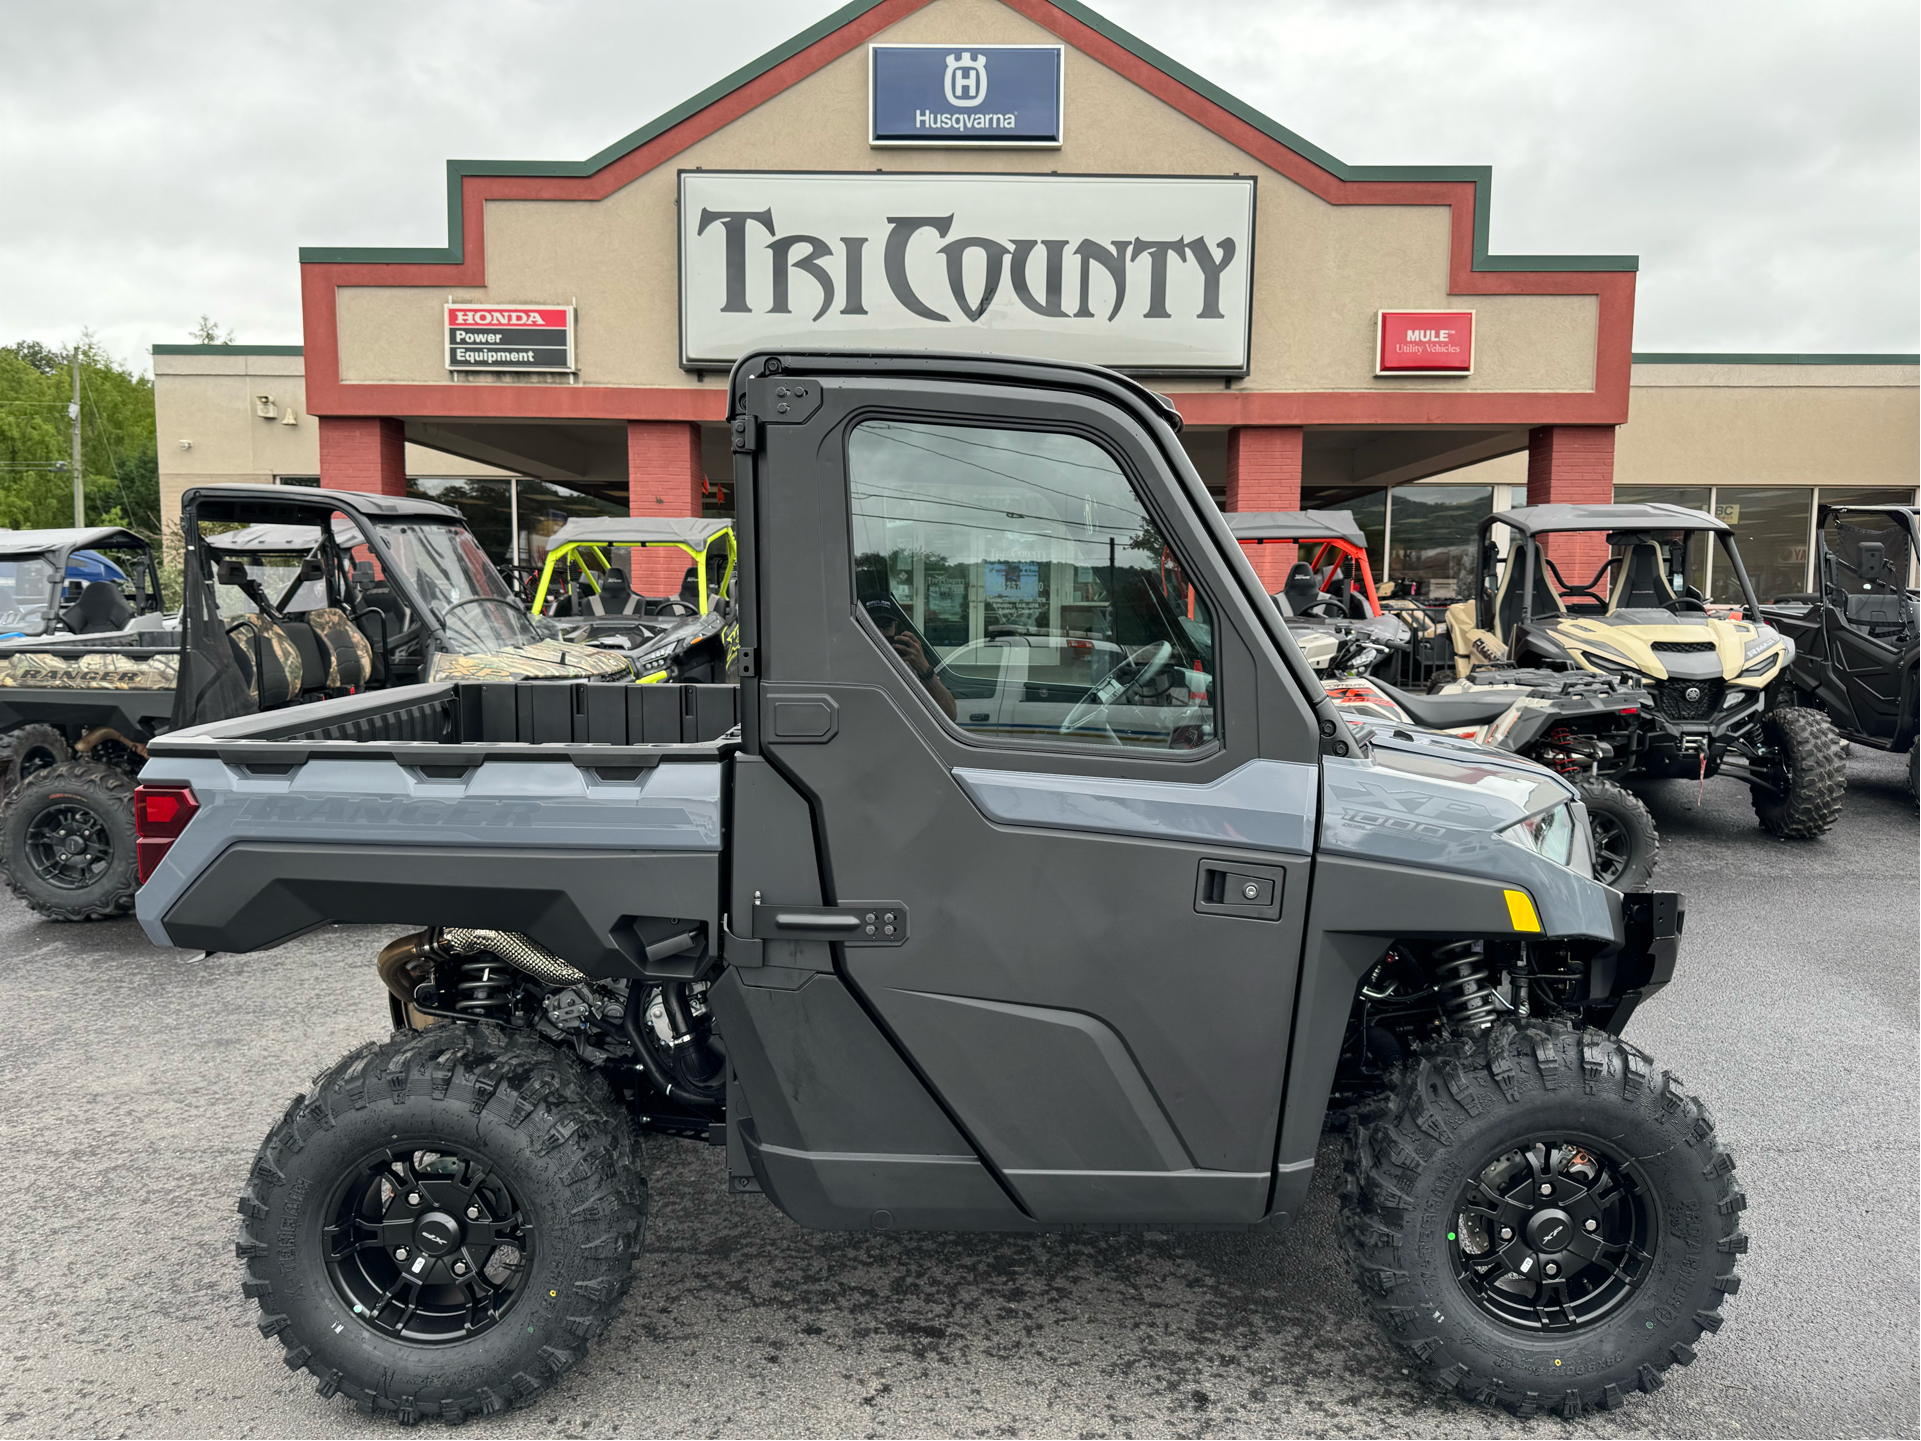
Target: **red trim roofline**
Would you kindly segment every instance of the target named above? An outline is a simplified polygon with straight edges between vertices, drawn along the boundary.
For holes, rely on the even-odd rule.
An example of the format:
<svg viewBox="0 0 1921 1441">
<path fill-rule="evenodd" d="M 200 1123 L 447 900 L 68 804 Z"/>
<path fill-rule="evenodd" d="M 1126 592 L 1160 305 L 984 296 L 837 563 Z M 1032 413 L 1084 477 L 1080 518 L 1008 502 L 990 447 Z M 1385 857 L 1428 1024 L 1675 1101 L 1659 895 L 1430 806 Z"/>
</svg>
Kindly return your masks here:
<svg viewBox="0 0 1921 1441">
<path fill-rule="evenodd" d="M 1333 392 L 1181 391 L 1171 396 L 1189 423 L 1201 425 L 1620 424 L 1627 420 L 1635 278 L 1631 256 L 1559 259 L 1558 264 L 1591 263 L 1593 270 L 1556 269 L 1556 257 L 1489 257 L 1484 246 L 1489 173 L 1482 167 L 1348 168 L 1169 61 L 1072 0 L 1001 0 L 1004 4 L 1330 204 L 1445 205 L 1451 210 L 1449 294 L 1595 295 L 1600 303 L 1593 392 L 1505 393 L 1378 389 Z M 600 200 L 918 11 L 931 0 L 859 0 L 632 137 L 583 165 L 450 163 L 450 246 L 444 251 L 303 251 L 301 270 L 307 406 L 312 415 L 723 421 L 726 395 L 721 386 L 633 387 L 340 382 L 336 289 L 343 286 L 470 288 L 486 284 L 485 204 L 492 199 Z M 1549 267 L 1516 270 L 1517 262 Z"/>
</svg>

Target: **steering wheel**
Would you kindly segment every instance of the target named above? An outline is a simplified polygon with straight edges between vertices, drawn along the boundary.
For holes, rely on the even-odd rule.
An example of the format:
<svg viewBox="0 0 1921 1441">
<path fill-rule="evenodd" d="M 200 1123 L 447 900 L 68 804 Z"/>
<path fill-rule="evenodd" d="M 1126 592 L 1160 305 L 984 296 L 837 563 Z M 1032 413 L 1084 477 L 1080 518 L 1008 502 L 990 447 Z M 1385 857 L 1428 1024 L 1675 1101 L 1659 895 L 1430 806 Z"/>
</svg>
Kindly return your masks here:
<svg viewBox="0 0 1921 1441">
<path fill-rule="evenodd" d="M 1663 608 L 1668 611 L 1676 614 L 1689 613 L 1706 613 L 1707 607 L 1702 601 L 1689 597 L 1684 596 L 1675 598 L 1665 604 Z"/>
<path fill-rule="evenodd" d="M 1143 659 L 1140 651 L 1131 655 L 1088 692 L 1070 711 L 1058 730 L 1059 734 L 1068 735 L 1085 727 L 1090 718 L 1112 706 L 1123 694 L 1142 687 L 1166 669 L 1174 654 L 1172 643 L 1165 640 L 1152 648 L 1152 652 Z M 1108 735 L 1118 745 L 1119 739 L 1107 728 Z"/>
<path fill-rule="evenodd" d="M 1346 618 L 1347 614 L 1345 602 L 1333 596 L 1325 596 L 1306 605 L 1297 614 L 1304 617 L 1322 615 L 1328 618 Z"/>
<path fill-rule="evenodd" d="M 660 601 L 654 614 L 659 615 L 683 617 L 696 616 L 700 614 L 698 606 L 691 602 L 676 597 Z"/>
</svg>

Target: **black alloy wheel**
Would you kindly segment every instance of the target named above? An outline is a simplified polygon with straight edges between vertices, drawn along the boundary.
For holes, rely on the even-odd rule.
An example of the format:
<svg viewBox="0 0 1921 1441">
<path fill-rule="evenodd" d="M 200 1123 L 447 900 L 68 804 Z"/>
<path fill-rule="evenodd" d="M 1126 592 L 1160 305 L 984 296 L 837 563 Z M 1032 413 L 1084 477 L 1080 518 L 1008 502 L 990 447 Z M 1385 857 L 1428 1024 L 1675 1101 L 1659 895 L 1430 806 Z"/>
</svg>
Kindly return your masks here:
<svg viewBox="0 0 1921 1441">
<path fill-rule="evenodd" d="M 1495 1320 L 1530 1332 L 1570 1332 L 1597 1322 L 1628 1301 L 1649 1274 L 1659 1221 L 1650 1186 L 1633 1160 L 1617 1157 L 1595 1139 L 1555 1136 L 1532 1139 L 1500 1155 L 1476 1172 L 1461 1192 L 1452 1233 L 1456 1278 L 1474 1304 Z"/>
<path fill-rule="evenodd" d="M 1659 860 L 1659 831 L 1652 815 L 1638 797 L 1614 782 L 1588 778 L 1576 784 L 1587 814 L 1595 880 L 1621 891 L 1648 884 Z"/>
<path fill-rule="evenodd" d="M 39 879 L 61 890 L 78 891 L 96 884 L 105 874 L 113 859 L 112 839 L 102 818 L 84 803 L 73 802 L 53 805 L 39 811 L 27 825 L 24 850 L 26 862 Z"/>
<path fill-rule="evenodd" d="M 135 782 L 123 769 L 89 761 L 69 761 L 47 768 L 11 789 L 0 807 L 0 858 L 8 887 L 39 915 L 64 922 L 116 917 L 132 911 L 138 883 L 132 800 Z"/>
<path fill-rule="evenodd" d="M 471 1339 L 499 1323 L 521 1297 L 534 1245 L 533 1229 L 518 1198 L 481 1158 L 434 1142 L 442 1149 L 416 1149 L 403 1145 L 382 1148 L 353 1169 L 340 1187 L 324 1230 L 327 1274 L 337 1295 L 366 1327 L 385 1337 L 421 1344 L 441 1344 Z"/>
</svg>

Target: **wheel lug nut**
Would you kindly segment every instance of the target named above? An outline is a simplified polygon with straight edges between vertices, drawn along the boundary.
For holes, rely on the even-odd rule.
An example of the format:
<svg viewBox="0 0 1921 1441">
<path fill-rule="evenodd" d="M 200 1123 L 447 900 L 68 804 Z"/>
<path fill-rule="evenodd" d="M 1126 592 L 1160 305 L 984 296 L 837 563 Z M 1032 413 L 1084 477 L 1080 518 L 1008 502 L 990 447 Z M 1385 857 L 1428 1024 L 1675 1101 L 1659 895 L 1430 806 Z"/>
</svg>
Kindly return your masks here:
<svg viewBox="0 0 1921 1441">
<path fill-rule="evenodd" d="M 1547 1262 L 1544 1267 L 1544 1273 L 1548 1276 L 1552 1277 L 1559 1274 L 1559 1265 L 1553 1262 Z"/>
<path fill-rule="evenodd" d="M 1584 1229 L 1589 1232 L 1595 1232 L 1598 1228 L 1598 1221 L 1592 1217 L 1583 1222 Z"/>
<path fill-rule="evenodd" d="M 452 1268 L 453 1272 L 457 1275 L 464 1275 L 468 1269 L 465 1262 L 455 1262 Z"/>
<path fill-rule="evenodd" d="M 396 1248 L 394 1253 L 397 1260 L 404 1262 L 408 1258 L 409 1252 L 407 1247 L 402 1246 Z"/>
<path fill-rule="evenodd" d="M 1539 1192 L 1543 1197 L 1553 1195 L 1553 1185 L 1549 1182 L 1540 1183 Z"/>
<path fill-rule="evenodd" d="M 407 1204 L 411 1206 L 419 1206 L 421 1203 L 421 1195 L 417 1192 L 412 1192 L 407 1195 Z"/>
<path fill-rule="evenodd" d="M 1514 1230 L 1510 1227 L 1504 1226 L 1500 1228 L 1500 1238 L 1504 1241 L 1511 1241 L 1514 1236 Z"/>
<path fill-rule="evenodd" d="M 476 1220 L 480 1219 L 481 1212 L 477 1206 L 469 1206 L 466 1212 L 467 1218 L 471 1220 Z"/>
</svg>

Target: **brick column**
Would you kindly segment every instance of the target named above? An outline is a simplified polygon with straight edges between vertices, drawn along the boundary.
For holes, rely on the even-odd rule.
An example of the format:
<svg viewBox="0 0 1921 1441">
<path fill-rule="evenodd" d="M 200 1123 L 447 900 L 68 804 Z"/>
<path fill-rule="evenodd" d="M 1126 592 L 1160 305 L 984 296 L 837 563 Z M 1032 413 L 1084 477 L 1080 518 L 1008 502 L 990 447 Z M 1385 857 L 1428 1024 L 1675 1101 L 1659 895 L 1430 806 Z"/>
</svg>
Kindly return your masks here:
<svg viewBox="0 0 1921 1441">
<path fill-rule="evenodd" d="M 1613 426 L 1542 426 L 1529 431 L 1527 502 L 1529 506 L 1545 504 L 1605 504 L 1613 501 L 1615 430 Z M 1547 553 L 1569 584 L 1585 584 L 1608 559 L 1609 550 L 1603 533 L 1549 536 L 1544 543 Z"/>
<path fill-rule="evenodd" d="M 1300 510 L 1304 430 L 1298 426 L 1249 426 L 1232 428 L 1228 438 L 1226 511 L 1234 513 Z M 1280 590 L 1297 555 L 1297 548 L 1291 544 L 1269 543 L 1243 546 L 1269 593 Z"/>
<path fill-rule="evenodd" d="M 404 426 L 399 419 L 379 417 L 322 417 L 317 420 L 321 487 L 397 496 L 406 495 Z"/>
<path fill-rule="evenodd" d="M 703 474 L 699 425 L 693 423 L 632 421 L 628 423 L 629 512 L 636 517 L 699 517 L 702 512 Z M 690 557 L 678 549 L 632 550 L 631 586 L 639 594 L 659 597 L 677 595 Z"/>
</svg>

